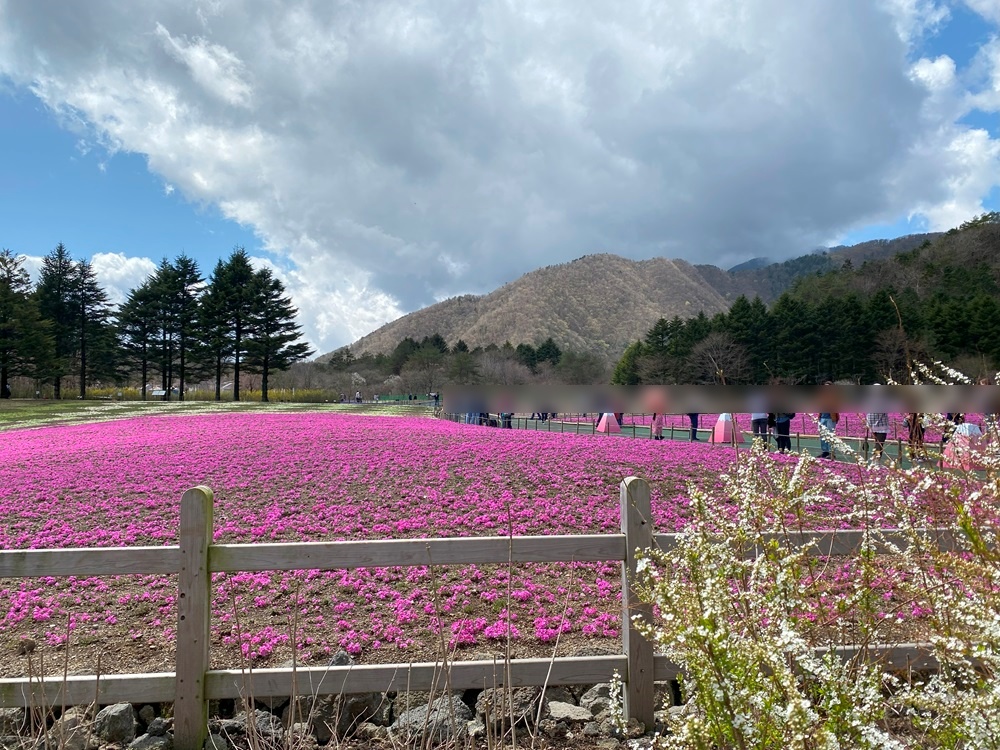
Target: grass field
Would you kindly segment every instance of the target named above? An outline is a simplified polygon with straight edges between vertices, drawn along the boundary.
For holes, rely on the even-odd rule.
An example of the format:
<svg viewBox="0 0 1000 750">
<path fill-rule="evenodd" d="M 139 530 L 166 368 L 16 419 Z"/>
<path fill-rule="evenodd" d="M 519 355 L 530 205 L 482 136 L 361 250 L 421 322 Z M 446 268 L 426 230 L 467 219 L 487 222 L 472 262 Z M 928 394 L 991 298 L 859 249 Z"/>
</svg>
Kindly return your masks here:
<svg viewBox="0 0 1000 750">
<path fill-rule="evenodd" d="M 388 416 L 426 416 L 432 414 L 432 408 L 428 406 L 396 402 L 378 405 L 349 403 L 325 405 L 306 403 L 285 403 L 279 402 L 264 404 L 258 402 L 168 401 L 125 401 L 2 399 L 0 403 L 0 430 L 62 424 L 75 424 L 158 414 L 171 415 L 246 412 L 272 413 L 277 412 L 315 412 L 332 411 L 340 413 L 365 414 Z"/>
</svg>

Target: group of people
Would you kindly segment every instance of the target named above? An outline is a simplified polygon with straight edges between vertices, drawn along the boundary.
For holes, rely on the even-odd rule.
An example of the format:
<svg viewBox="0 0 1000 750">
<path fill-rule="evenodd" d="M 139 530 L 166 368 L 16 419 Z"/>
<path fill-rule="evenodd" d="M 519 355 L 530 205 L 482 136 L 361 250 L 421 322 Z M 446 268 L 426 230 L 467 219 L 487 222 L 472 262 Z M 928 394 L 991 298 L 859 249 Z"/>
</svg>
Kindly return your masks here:
<svg viewBox="0 0 1000 750">
<path fill-rule="evenodd" d="M 781 452 L 791 452 L 790 428 L 792 419 L 797 415 L 793 413 L 761 413 L 750 413 L 753 437 L 762 439 L 765 443 L 769 443 L 769 432 L 773 431 L 775 436 L 777 449 Z"/>
</svg>

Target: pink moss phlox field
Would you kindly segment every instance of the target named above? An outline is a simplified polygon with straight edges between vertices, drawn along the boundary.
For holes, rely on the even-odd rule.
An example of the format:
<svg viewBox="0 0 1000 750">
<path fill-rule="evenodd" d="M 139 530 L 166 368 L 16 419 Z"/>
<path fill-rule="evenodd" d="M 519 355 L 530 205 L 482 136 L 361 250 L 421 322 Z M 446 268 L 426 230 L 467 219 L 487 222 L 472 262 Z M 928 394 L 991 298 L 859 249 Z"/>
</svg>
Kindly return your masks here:
<svg viewBox="0 0 1000 750">
<path fill-rule="evenodd" d="M 619 529 L 619 482 L 631 474 L 651 482 L 655 529 L 663 533 L 683 528 L 688 508 L 686 485 L 691 480 L 712 492 L 733 463 L 733 448 L 605 436 L 538 433 L 471 426 L 420 418 L 365 417 L 330 413 L 290 414 L 238 413 L 148 418 L 5 432 L 0 448 L 0 549 L 176 544 L 180 498 L 190 487 L 204 483 L 215 491 L 215 542 L 240 543 L 494 535 L 617 533 Z M 342 648 L 354 654 L 391 650 L 387 660 L 440 630 L 451 645 L 463 647 L 506 639 L 508 626 L 515 637 L 549 643 L 566 631 L 596 638 L 617 638 L 620 625 L 620 567 L 615 563 L 566 563 L 504 567 L 466 565 L 434 570 L 426 566 L 348 570 L 216 574 L 212 615 L 215 643 L 238 649 L 248 658 L 263 661 L 288 643 L 290 617 L 297 613 L 297 645 L 304 660 Z M 108 585 L 114 578 L 29 579 L 0 582 L 1 627 L 38 635 L 53 645 L 70 634 L 121 626 L 135 639 L 157 634 L 168 644 L 175 625 L 175 585 L 169 576 L 145 576 L 124 593 Z M 835 524 L 851 502 L 845 498 L 813 511 L 818 526 Z M 270 613 L 272 623 L 237 627 L 240 612 Z M 116 623 L 124 606 L 134 622 Z"/>
</svg>

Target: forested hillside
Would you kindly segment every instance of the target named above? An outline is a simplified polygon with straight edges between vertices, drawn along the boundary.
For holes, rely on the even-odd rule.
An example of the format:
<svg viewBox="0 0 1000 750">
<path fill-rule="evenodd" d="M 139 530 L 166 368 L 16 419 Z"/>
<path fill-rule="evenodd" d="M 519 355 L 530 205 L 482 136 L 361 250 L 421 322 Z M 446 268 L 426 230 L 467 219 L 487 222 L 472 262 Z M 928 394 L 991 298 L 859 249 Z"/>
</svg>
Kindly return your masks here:
<svg viewBox="0 0 1000 750">
<path fill-rule="evenodd" d="M 700 265 L 696 267 L 706 282 L 727 300 L 731 302 L 740 296 L 751 298 L 758 296 L 767 303 L 772 302 L 801 278 L 840 269 L 846 262 L 857 266 L 868 260 L 887 259 L 899 253 L 908 251 L 939 237 L 940 233 L 908 235 L 890 240 L 873 240 L 850 246 L 840 246 L 808 254 L 777 263 L 742 265 L 725 272 L 714 266 Z"/>
<path fill-rule="evenodd" d="M 833 378 L 868 383 L 889 378 L 905 381 L 907 360 L 945 360 L 972 374 L 984 375 L 1000 369 L 1000 213 L 985 214 L 917 248 L 882 259 L 856 263 L 848 257 L 839 269 L 803 276 L 769 306 L 759 298 L 738 297 L 727 313 L 690 319 L 661 319 L 641 340 L 632 344 L 618 363 L 612 381 L 618 383 L 758 383 L 775 382 L 814 383 Z"/>
</svg>

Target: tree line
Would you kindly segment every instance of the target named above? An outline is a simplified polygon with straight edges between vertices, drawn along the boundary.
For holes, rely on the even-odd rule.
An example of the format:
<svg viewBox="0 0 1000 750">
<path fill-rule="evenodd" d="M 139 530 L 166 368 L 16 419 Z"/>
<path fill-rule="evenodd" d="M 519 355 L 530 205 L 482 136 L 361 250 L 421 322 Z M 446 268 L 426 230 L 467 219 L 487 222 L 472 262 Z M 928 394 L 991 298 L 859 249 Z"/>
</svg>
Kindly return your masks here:
<svg viewBox="0 0 1000 750">
<path fill-rule="evenodd" d="M 944 361 L 971 375 L 986 375 L 1000 369 L 1000 213 L 992 212 L 978 217 L 917 248 L 883 260 L 869 261 L 856 270 L 848 260 L 840 269 L 801 278 L 769 307 L 758 298 L 739 297 L 727 312 L 709 318 L 702 314 L 690 319 L 659 320 L 641 340 L 630 345 L 615 367 L 611 382 L 621 384 L 660 383 L 819 383 L 829 379 L 868 383 L 890 379 L 907 383 L 910 361 Z"/>
<path fill-rule="evenodd" d="M 600 356 L 588 353 L 562 350 L 551 337 L 537 345 L 523 342 L 516 345 L 507 342 L 471 348 L 460 338 L 452 346 L 437 332 L 418 340 L 410 336 L 402 339 L 391 352 L 356 356 L 348 346 L 332 352 L 322 365 L 331 373 L 349 373 L 356 376 L 354 383 L 367 386 L 372 382 L 381 384 L 384 392 L 412 392 L 425 394 L 451 384 L 465 385 L 478 384 L 516 385 L 534 383 L 594 384 L 607 381 L 607 364 Z"/>
<path fill-rule="evenodd" d="M 94 384 L 123 386 L 138 379 L 143 400 L 147 399 L 150 379 L 158 380 L 164 399 L 170 400 L 174 390 L 181 401 L 190 383 L 214 379 L 216 400 L 221 400 L 224 379 L 232 378 L 232 400 L 240 401 L 241 373 L 260 374 L 262 401 L 268 401 L 269 376 L 309 356 L 313 352 L 301 339 L 301 328 L 295 321 L 296 312 L 280 280 L 267 268 L 254 270 L 244 249 L 237 246 L 226 260 L 220 260 L 206 282 L 195 261 L 183 254 L 173 261 L 163 260 L 157 269 L 118 306 L 111 305 L 89 262 L 73 259 L 62 242 L 44 257 L 37 284 L 32 285 L 22 257 L 4 248 L 0 253 L 0 395 L 10 395 L 9 380 L 18 376 L 52 384 L 54 398 L 61 398 L 64 379 L 76 377 L 81 399 Z"/>
</svg>

